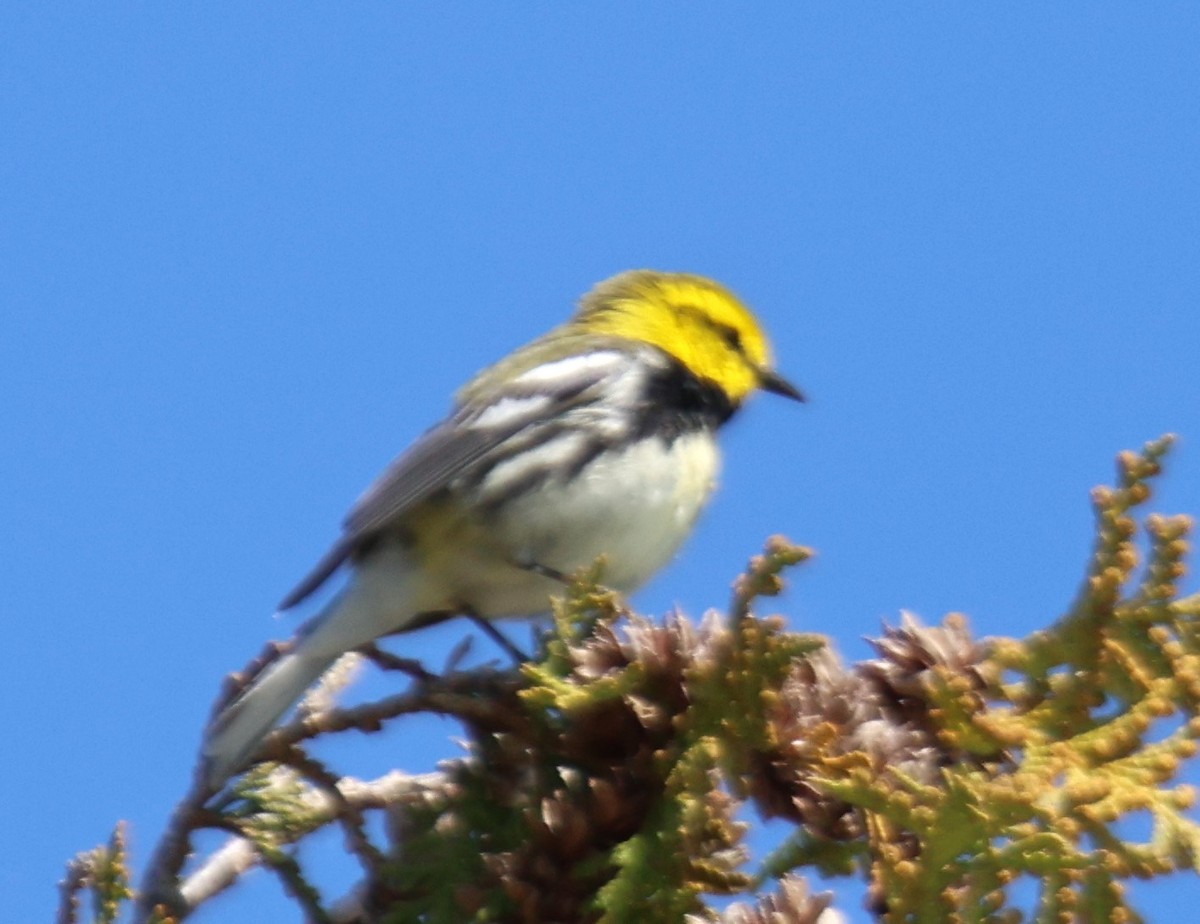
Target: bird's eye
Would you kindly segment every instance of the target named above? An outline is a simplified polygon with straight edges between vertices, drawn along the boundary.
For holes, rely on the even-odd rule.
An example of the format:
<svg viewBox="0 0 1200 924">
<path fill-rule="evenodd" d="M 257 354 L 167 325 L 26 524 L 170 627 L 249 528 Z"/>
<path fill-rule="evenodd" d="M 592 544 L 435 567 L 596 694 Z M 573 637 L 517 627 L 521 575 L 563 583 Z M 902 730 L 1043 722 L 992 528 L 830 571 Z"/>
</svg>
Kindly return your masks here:
<svg viewBox="0 0 1200 924">
<path fill-rule="evenodd" d="M 743 348 L 740 332 L 733 327 L 722 325 L 719 329 L 719 334 L 726 344 L 732 349 L 736 351 L 741 352 Z"/>
</svg>

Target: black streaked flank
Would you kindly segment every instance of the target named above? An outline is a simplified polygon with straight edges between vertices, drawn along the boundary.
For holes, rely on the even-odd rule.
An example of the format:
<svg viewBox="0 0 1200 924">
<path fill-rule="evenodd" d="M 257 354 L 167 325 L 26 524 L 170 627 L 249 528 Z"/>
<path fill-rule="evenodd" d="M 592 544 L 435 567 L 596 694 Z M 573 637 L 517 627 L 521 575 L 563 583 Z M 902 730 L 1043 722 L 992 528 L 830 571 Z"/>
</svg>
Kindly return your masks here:
<svg viewBox="0 0 1200 924">
<path fill-rule="evenodd" d="M 636 442 L 657 437 L 668 447 L 679 437 L 706 429 L 714 430 L 729 419 L 736 407 L 720 387 L 698 378 L 676 360 L 661 355 L 660 365 L 647 375 L 636 407 L 620 415 L 629 424 L 619 437 L 601 432 L 583 418 L 568 415 L 538 423 L 505 441 L 503 458 L 489 458 L 457 480 L 455 487 L 460 490 L 478 488 L 497 463 L 562 438 L 585 436 L 571 456 L 551 468 L 531 462 L 528 471 L 506 483 L 503 489 L 483 502 L 482 507 L 490 512 L 516 496 L 538 489 L 552 478 L 561 482 L 569 481 L 605 451 L 617 450 Z"/>
</svg>

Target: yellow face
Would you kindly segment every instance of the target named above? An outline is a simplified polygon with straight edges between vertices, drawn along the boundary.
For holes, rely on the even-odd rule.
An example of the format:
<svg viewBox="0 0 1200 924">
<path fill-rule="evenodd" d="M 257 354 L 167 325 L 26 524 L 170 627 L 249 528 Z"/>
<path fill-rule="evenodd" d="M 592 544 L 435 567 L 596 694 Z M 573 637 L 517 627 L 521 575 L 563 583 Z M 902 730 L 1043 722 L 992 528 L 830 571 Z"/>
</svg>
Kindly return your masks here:
<svg viewBox="0 0 1200 924">
<path fill-rule="evenodd" d="M 636 270 L 623 273 L 597 285 L 583 299 L 573 324 L 592 333 L 617 336 L 650 343 L 677 359 L 696 376 L 718 385 L 735 404 L 760 387 L 799 399 L 799 393 L 771 371 L 770 347 L 755 317 L 732 293 L 711 279 L 689 274 Z"/>
</svg>

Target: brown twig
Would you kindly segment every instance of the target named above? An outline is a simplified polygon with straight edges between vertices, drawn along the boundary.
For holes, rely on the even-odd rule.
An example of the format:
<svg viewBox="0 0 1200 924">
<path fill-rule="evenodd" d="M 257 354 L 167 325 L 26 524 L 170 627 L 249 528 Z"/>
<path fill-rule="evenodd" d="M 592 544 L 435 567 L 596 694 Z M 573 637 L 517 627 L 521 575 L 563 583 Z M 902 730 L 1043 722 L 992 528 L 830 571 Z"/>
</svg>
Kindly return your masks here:
<svg viewBox="0 0 1200 924">
<path fill-rule="evenodd" d="M 204 805 L 212 793 L 207 783 L 204 762 L 199 760 L 194 771 L 191 788 L 172 813 L 165 832 L 153 852 L 138 893 L 133 916 L 133 924 L 144 924 L 151 919 L 157 906 L 164 905 L 174 917 L 182 918 L 188 908 L 178 888 L 181 872 L 192 851 L 192 833 L 201 825 L 197 822 L 204 814 Z"/>
<path fill-rule="evenodd" d="M 291 650 L 293 646 L 291 642 L 272 641 L 267 643 L 261 651 L 242 670 L 228 674 L 224 679 L 220 690 L 213 704 L 210 718 L 216 718 L 224 708 L 232 702 L 260 676 L 266 668 L 276 661 L 284 654 Z"/>
<path fill-rule="evenodd" d="M 82 852 L 68 862 L 64 878 L 60 884 L 60 904 L 55 924 L 77 924 L 80 907 L 80 894 L 89 880 L 94 864 L 92 852 Z"/>
<path fill-rule="evenodd" d="M 318 786 L 333 804 L 335 818 L 340 821 L 345 832 L 348 850 L 360 860 L 365 873 L 374 878 L 378 876 L 386 861 L 384 855 L 370 840 L 366 831 L 366 823 L 362 811 L 347 798 L 341 790 L 338 777 L 322 763 L 298 748 L 292 748 L 284 761 Z"/>
<path fill-rule="evenodd" d="M 414 659 L 403 658 L 379 648 L 377 644 L 370 644 L 357 649 L 380 669 L 386 671 L 392 671 L 404 673 L 416 681 L 425 682 L 436 679 L 436 675 L 426 670 L 420 662 Z"/>
<path fill-rule="evenodd" d="M 519 687 L 520 679 L 513 674 L 482 669 L 443 677 L 436 677 L 416 688 L 381 700 L 353 707 L 333 709 L 301 718 L 272 732 L 264 741 L 256 756 L 257 761 L 269 760 L 284 761 L 291 747 L 314 737 L 353 729 L 369 733 L 378 731 L 387 720 L 403 715 L 426 711 L 454 716 L 462 720 L 495 725 L 512 730 L 525 727 L 527 721 L 518 709 L 509 708 L 509 695 Z"/>
<path fill-rule="evenodd" d="M 256 845 L 264 866 L 273 871 L 280 880 L 284 888 L 304 910 L 307 922 L 311 924 L 334 924 L 329 913 L 322 904 L 320 895 L 316 888 L 305 879 L 299 865 L 293 856 L 281 849 L 268 849 L 265 844 Z"/>
</svg>

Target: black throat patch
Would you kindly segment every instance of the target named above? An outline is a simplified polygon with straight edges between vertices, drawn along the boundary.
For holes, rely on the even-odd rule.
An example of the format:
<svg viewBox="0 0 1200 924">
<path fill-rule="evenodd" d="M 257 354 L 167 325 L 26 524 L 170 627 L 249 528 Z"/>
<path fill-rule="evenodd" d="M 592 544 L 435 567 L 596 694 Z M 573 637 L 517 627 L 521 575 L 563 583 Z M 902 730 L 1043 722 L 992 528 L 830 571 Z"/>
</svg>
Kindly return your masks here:
<svg viewBox="0 0 1200 924">
<path fill-rule="evenodd" d="M 698 378 L 677 361 L 671 360 L 647 382 L 644 398 L 645 404 L 635 437 L 660 435 L 669 443 L 679 436 L 707 428 L 715 428 L 725 423 L 737 408 L 724 391 L 714 384 Z"/>
</svg>

